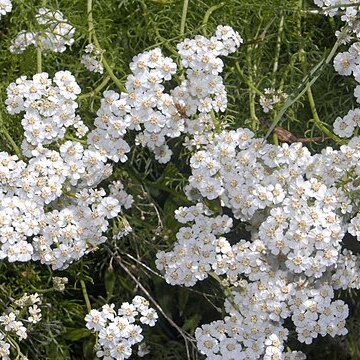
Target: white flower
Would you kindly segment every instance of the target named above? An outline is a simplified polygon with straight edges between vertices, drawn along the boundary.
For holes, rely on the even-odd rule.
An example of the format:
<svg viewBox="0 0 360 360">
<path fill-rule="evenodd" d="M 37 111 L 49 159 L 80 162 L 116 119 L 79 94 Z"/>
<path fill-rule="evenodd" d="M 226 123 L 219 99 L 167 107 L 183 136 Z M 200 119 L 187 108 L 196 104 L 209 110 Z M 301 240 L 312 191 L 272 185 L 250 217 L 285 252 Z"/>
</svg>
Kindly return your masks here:
<svg viewBox="0 0 360 360">
<path fill-rule="evenodd" d="M 0 0 L 0 18 L 1 20 L 1 16 L 7 14 L 5 13 L 11 12 L 12 8 L 12 4 L 10 0 Z"/>
<path fill-rule="evenodd" d="M 154 326 L 158 318 L 158 316 L 155 310 L 151 308 L 148 309 L 141 312 L 142 315 L 140 319 L 141 323 L 146 324 L 150 326 Z"/>
<path fill-rule="evenodd" d="M 341 75 L 351 75 L 355 67 L 355 61 L 356 59 L 354 55 L 348 52 L 343 52 L 337 54 L 334 59 L 334 67 L 337 72 Z"/>
<path fill-rule="evenodd" d="M 356 124 L 354 120 L 350 117 L 343 117 L 345 118 L 337 117 L 335 120 L 333 125 L 334 131 L 334 133 L 340 137 L 344 138 L 348 138 L 351 137 L 354 131 Z"/>
<path fill-rule="evenodd" d="M 89 314 L 85 315 L 86 327 L 91 330 L 92 329 L 99 331 L 106 325 L 106 319 L 104 315 L 100 312 L 98 310 L 92 309 Z"/>
</svg>

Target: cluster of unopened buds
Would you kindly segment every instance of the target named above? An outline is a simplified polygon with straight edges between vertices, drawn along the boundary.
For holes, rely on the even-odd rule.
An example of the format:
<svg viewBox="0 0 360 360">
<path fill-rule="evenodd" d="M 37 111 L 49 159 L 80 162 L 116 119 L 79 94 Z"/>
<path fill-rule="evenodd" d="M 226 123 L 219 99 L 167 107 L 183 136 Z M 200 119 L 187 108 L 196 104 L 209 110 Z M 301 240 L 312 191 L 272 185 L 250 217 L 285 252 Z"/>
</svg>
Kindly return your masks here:
<svg viewBox="0 0 360 360">
<path fill-rule="evenodd" d="M 260 96 L 260 104 L 262 107 L 264 112 L 267 113 L 271 110 L 273 110 L 275 106 L 282 102 L 286 99 L 288 95 L 280 89 L 276 90 L 272 88 L 265 88 L 264 90 L 264 94 Z"/>
<path fill-rule="evenodd" d="M 129 358 L 133 351 L 132 347 L 141 342 L 144 338 L 142 334 L 142 328 L 138 323 L 152 327 L 156 323 L 158 316 L 155 310 L 149 306 L 149 302 L 144 298 L 140 296 L 135 296 L 131 303 L 124 302 L 116 312 L 114 304 L 107 304 L 103 306 L 101 311 L 93 309 L 85 316 L 86 326 L 89 330 L 93 330 L 98 333 L 98 342 L 96 346 L 96 354 L 99 358 L 121 360 Z M 140 354 L 145 351 L 140 349 Z"/>
<path fill-rule="evenodd" d="M 39 9 L 36 15 L 36 20 L 40 29 L 37 31 L 31 31 L 31 32 L 23 30 L 17 34 L 10 47 L 11 53 L 19 54 L 25 51 L 29 46 L 33 45 L 43 50 L 48 50 L 56 52 L 64 52 L 67 46 L 73 45 L 75 28 L 67 22 L 63 15 L 59 10 L 53 11 L 44 7 Z"/>
<path fill-rule="evenodd" d="M 86 55 L 81 56 L 81 63 L 91 72 L 103 74 L 104 69 L 102 64 L 101 61 L 102 50 L 98 48 L 93 44 L 89 44 L 85 47 L 85 51 Z"/>
<path fill-rule="evenodd" d="M 28 337 L 27 330 L 33 325 L 38 323 L 42 319 L 40 304 L 41 306 L 41 300 L 38 293 L 28 295 L 26 294 L 19 299 L 14 301 L 9 307 L 8 311 L 0 316 L 0 358 L 3 360 L 10 360 L 10 349 L 14 346 L 15 336 L 20 342 Z M 8 341 L 8 335 L 12 339 Z"/>
</svg>

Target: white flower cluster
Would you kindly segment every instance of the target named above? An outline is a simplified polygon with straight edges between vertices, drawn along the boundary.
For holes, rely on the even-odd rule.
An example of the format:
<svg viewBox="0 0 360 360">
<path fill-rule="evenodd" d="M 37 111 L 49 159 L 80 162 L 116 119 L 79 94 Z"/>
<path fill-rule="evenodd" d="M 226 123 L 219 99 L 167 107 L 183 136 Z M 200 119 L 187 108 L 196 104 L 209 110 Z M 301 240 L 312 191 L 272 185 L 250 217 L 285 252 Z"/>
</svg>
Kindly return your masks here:
<svg viewBox="0 0 360 360">
<path fill-rule="evenodd" d="M 226 238 L 217 236 L 229 232 L 232 226 L 232 219 L 225 215 L 213 217 L 207 216 L 211 214 L 210 210 L 200 203 L 196 205 L 188 208 L 182 207 L 177 210 L 175 217 L 181 223 L 185 224 L 194 223 L 190 226 L 181 227 L 176 235 L 177 241 L 172 252 L 167 252 L 161 251 L 157 253 L 157 258 L 156 262 L 157 268 L 165 273 L 165 279 L 168 283 L 173 285 L 182 284 L 186 286 L 192 286 L 198 281 L 207 278 L 210 271 L 215 271 L 216 274 L 221 275 L 225 273 L 227 269 L 226 264 L 221 261 L 222 247 L 228 245 Z"/>
<path fill-rule="evenodd" d="M 360 14 L 358 14 L 359 6 L 353 6 L 341 7 L 341 5 L 350 5 L 352 1 L 332 0 L 314 0 L 315 4 L 323 8 L 327 14 L 331 16 L 334 16 L 340 13 L 342 14 L 341 19 L 343 21 L 348 25 L 349 29 L 343 41 L 345 43 L 351 42 L 353 38 L 350 34 L 351 32 L 355 33 L 355 41 L 360 35 Z M 338 53 L 334 59 L 334 68 L 340 75 L 347 76 L 353 76 L 357 83 L 360 84 L 360 42 L 354 42 L 347 51 Z M 335 134 L 342 138 L 350 138 L 354 134 L 356 129 L 360 126 L 360 108 L 350 110 L 344 117 L 337 117 L 334 122 L 333 129 Z M 356 98 L 357 103 L 360 103 L 360 85 L 357 85 L 354 90 L 354 95 Z M 326 11 L 327 7 L 331 7 L 330 11 Z"/>
<path fill-rule="evenodd" d="M 0 20 L 2 15 L 7 15 L 5 14 L 12 11 L 12 4 L 10 0 L 0 0 Z"/>
<path fill-rule="evenodd" d="M 68 284 L 68 278 L 66 277 L 57 277 L 55 276 L 52 278 L 53 282 L 53 286 L 54 290 L 61 292 L 63 292 L 65 289 L 65 285 Z"/>
<path fill-rule="evenodd" d="M 334 68 L 339 74 L 344 76 L 348 76 L 352 75 L 359 85 L 360 81 L 360 42 L 355 42 L 349 47 L 348 51 L 339 53 L 335 56 L 334 61 Z M 348 127 L 346 127 L 347 131 L 345 131 L 342 135 L 341 128 L 346 126 L 338 126 L 340 135 L 338 136 L 347 137 L 351 137 L 355 126 L 359 126 L 357 122 L 345 120 L 341 123 L 345 124 L 349 123 Z M 357 102 L 360 103 L 360 85 L 355 86 L 354 94 Z M 341 122 L 341 119 L 336 121 Z"/>
<path fill-rule="evenodd" d="M 85 48 L 86 55 L 81 56 L 81 63 L 91 72 L 103 74 L 104 69 L 102 64 L 101 62 L 102 50 L 97 48 L 94 44 L 88 44 Z"/>
<path fill-rule="evenodd" d="M 321 7 L 326 15 L 333 17 L 333 16 L 341 14 L 341 20 L 347 23 L 350 29 L 358 38 L 360 34 L 360 26 L 358 14 L 359 8 L 358 4 L 355 5 L 356 1 L 348 0 L 314 0 L 315 5 Z M 347 36 L 342 40 L 346 42 L 350 40 L 350 36 Z M 338 36 L 340 35 L 341 31 L 337 31 L 336 34 Z M 354 4 L 354 6 L 350 6 L 348 5 Z"/>
<path fill-rule="evenodd" d="M 7 106 L 7 110 L 9 114 L 15 114 L 24 113 L 21 123 L 24 129 L 24 135 L 27 143 L 36 147 L 41 144 L 46 145 L 63 138 L 67 128 L 70 126 L 76 126 L 80 134 L 84 136 L 88 129 L 84 125 L 80 119 L 75 115 L 75 111 L 78 106 L 76 99 L 81 90 L 72 74 L 68 71 L 59 71 L 55 75 L 53 80 L 49 78 L 48 73 L 40 73 L 33 76 L 32 80 L 28 80 L 25 76 L 18 78 L 15 83 L 11 83 L 7 89 L 7 98 L 5 102 Z"/>
<path fill-rule="evenodd" d="M 287 337 L 287 331 L 284 327 L 285 319 L 292 318 L 299 341 L 308 344 L 319 335 L 346 335 L 345 320 L 348 315 L 348 308 L 341 300 L 333 301 L 335 289 L 360 288 L 360 257 L 342 249 L 342 239 L 347 231 L 360 238 L 360 217 L 357 212 L 360 203 L 353 195 L 358 188 L 356 181 L 360 174 L 360 137 L 355 137 L 338 151 L 328 147 L 319 154 L 313 155 L 300 143 L 278 146 L 268 144 L 262 139 L 255 139 L 252 132 L 246 129 L 216 133 L 210 143 L 192 156 L 190 163 L 192 170 L 186 195 L 191 199 L 219 199 L 222 206 L 230 210 L 235 218 L 251 224 L 251 240 L 240 240 L 233 244 L 222 234 L 231 233 L 232 219 L 225 215 L 215 216 L 201 203 L 189 208 L 180 208 L 176 213 L 177 220 L 187 226 L 181 227 L 176 236 L 177 240 L 173 251 L 157 253 L 157 267 L 165 272 L 165 278 L 169 283 L 190 286 L 212 274 L 221 278 L 224 285 L 233 287 L 232 294 L 226 302 L 225 307 L 230 317 L 220 322 L 227 329 L 225 333 L 218 334 L 213 331 L 197 332 L 200 350 L 211 359 L 221 359 L 223 339 L 230 337 L 229 343 L 239 343 L 235 348 L 242 348 L 244 353 L 235 357 L 241 359 L 252 353 L 258 358 L 269 351 L 266 347 L 267 336 L 275 334 L 283 344 Z M 339 186 L 344 180 L 348 181 L 345 188 Z"/>
<path fill-rule="evenodd" d="M 275 106 L 286 99 L 288 95 L 281 90 L 276 90 L 272 88 L 265 88 L 264 91 L 264 95 L 260 95 L 260 105 L 262 106 L 264 113 L 268 113 L 269 111 L 274 109 L 274 105 Z"/>
<path fill-rule="evenodd" d="M 219 26 L 214 37 L 208 39 L 202 36 L 197 36 L 193 39 L 187 39 L 178 45 L 182 65 L 186 69 L 186 78 L 168 94 L 162 83 L 171 79 L 178 68 L 172 59 L 163 56 L 160 49 L 154 49 L 136 56 L 130 66 L 132 74 L 128 76 L 126 83 L 126 93 L 119 94 L 113 91 L 106 91 L 95 121 L 96 129 L 89 135 L 89 144 L 102 152 L 111 160 L 124 162 L 127 158 L 126 153 L 130 151 L 129 145 L 123 138 L 128 130 L 142 131 L 136 137 L 137 143 L 147 147 L 154 152 L 157 160 L 164 163 L 169 161 L 172 152 L 166 143 L 166 138 L 179 137 L 181 133 L 186 132 L 193 135 L 198 135 L 213 128 L 213 121 L 210 114 L 211 110 L 217 111 L 224 111 L 227 103 L 226 94 L 222 79 L 219 75 L 223 67 L 223 62 L 219 57 L 235 51 L 242 41 L 239 35 L 230 27 Z"/>
<path fill-rule="evenodd" d="M 335 56 L 334 61 L 334 68 L 340 75 L 347 76 L 353 75 L 358 84 L 360 84 L 360 42 L 355 42 L 350 46 L 348 51 L 339 53 Z M 344 117 L 337 117 L 334 122 L 333 126 L 335 134 L 343 138 L 351 138 L 355 131 L 360 125 L 360 108 L 350 110 Z M 354 95 L 356 98 L 357 103 L 360 103 L 360 85 L 357 85 L 354 90 Z"/>
<path fill-rule="evenodd" d="M 24 30 L 18 33 L 18 34 L 12 42 L 10 49 L 11 53 L 19 54 L 26 50 L 26 48 L 32 45 L 39 47 L 43 50 L 48 50 L 56 52 L 63 52 L 66 50 L 66 46 L 72 45 L 74 41 L 75 28 L 68 23 L 67 19 L 64 18 L 62 13 L 58 10 L 54 11 L 44 7 L 39 9 L 36 15 L 36 20 L 42 29 L 38 31 L 28 32 Z"/>
<path fill-rule="evenodd" d="M 0 259 L 7 258 L 9 262 L 20 261 L 40 260 L 43 264 L 51 265 L 53 269 L 63 269 L 73 262 L 107 240 L 103 233 L 109 228 L 109 220 L 117 216 L 121 211 L 122 207 L 128 208 L 132 202 L 132 198 L 124 192 L 122 184 L 118 182 L 111 188 L 108 195 L 103 188 L 95 188 L 99 182 L 110 176 L 112 172 L 111 167 L 105 164 L 106 159 L 97 152 L 86 150 L 78 142 L 66 141 L 60 148 L 60 152 L 53 150 L 44 149 L 43 153 L 31 158 L 28 164 L 4 152 L 0 153 L 0 175 L 2 183 L 0 198 L 0 220 L 1 224 L 0 233 Z"/>
<path fill-rule="evenodd" d="M 20 299 L 16 300 L 11 304 L 7 313 L 0 316 L 0 358 L 3 360 L 10 360 L 10 349 L 14 344 L 14 335 L 20 341 L 27 338 L 27 328 L 34 324 L 37 324 L 41 319 L 42 315 L 39 306 L 41 302 L 40 296 L 36 293 L 28 295 L 24 294 Z M 20 313 L 22 318 L 19 320 Z M 10 339 L 7 338 L 9 335 Z"/>
<path fill-rule="evenodd" d="M 0 177 L 2 185 L 0 190 L 0 259 L 7 258 L 9 262 L 39 260 L 44 264 L 51 265 L 53 269 L 63 269 L 105 241 L 103 234 L 109 227 L 109 219 L 115 218 L 123 208 L 130 208 L 133 199 L 124 190 L 123 184 L 119 181 L 112 182 L 107 193 L 103 188 L 95 188 L 98 184 L 112 174 L 112 167 L 107 163 L 107 158 L 97 150 L 86 148 L 79 141 L 63 139 L 70 126 L 76 129 L 77 135 L 84 136 L 88 130 L 74 111 L 78 106 L 75 100 L 80 89 L 71 73 L 67 71 L 60 71 L 55 74 L 54 80 L 50 80 L 47 73 L 36 74 L 31 81 L 23 77 L 8 86 L 7 110 L 11 114 L 25 113 L 21 122 L 25 131 L 25 139 L 22 144 L 23 152 L 28 158 L 27 163 L 4 152 L 0 152 Z M 45 147 L 51 144 L 51 149 Z"/>
<path fill-rule="evenodd" d="M 154 326 L 158 318 L 156 311 L 149 306 L 149 302 L 144 298 L 140 296 L 135 296 L 131 303 L 124 302 L 116 313 L 114 304 L 107 304 L 102 307 L 102 311 L 93 309 L 85 316 L 86 326 L 90 330 L 92 329 L 98 333 L 98 340 L 96 356 L 109 360 L 121 360 L 129 358 L 132 353 L 132 346 L 139 343 L 143 340 L 142 329 L 136 322 L 150 326 Z"/>
</svg>

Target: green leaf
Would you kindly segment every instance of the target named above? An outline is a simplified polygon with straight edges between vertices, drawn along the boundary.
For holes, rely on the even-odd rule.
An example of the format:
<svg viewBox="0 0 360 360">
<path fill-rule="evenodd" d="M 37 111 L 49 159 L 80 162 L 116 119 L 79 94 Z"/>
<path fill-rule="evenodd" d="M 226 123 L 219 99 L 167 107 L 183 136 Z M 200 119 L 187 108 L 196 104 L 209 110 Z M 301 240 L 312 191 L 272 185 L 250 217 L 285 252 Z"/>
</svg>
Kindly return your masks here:
<svg viewBox="0 0 360 360">
<path fill-rule="evenodd" d="M 194 314 L 194 315 L 187 319 L 182 327 L 183 330 L 187 332 L 192 332 L 199 326 L 202 316 L 199 314 Z"/>
<path fill-rule="evenodd" d="M 169 229 L 171 229 L 175 232 L 180 226 L 180 225 L 177 221 L 174 216 L 175 211 L 179 206 L 175 200 L 174 202 L 174 198 L 170 196 L 165 202 L 164 207 L 164 212 L 165 216 L 163 222 L 165 226 Z"/>
<path fill-rule="evenodd" d="M 107 300 L 109 300 L 112 298 L 115 284 L 116 276 L 113 270 L 108 268 L 105 273 L 104 278 L 105 287 L 107 295 Z"/>
<path fill-rule="evenodd" d="M 83 349 L 84 359 L 94 360 L 99 358 L 94 354 L 95 338 L 94 337 L 90 337 L 92 338 L 88 338 L 85 342 L 84 340 Z"/>
<path fill-rule="evenodd" d="M 151 0 L 153 3 L 162 4 L 164 5 L 173 3 L 175 1 L 173 0 Z"/>
<path fill-rule="evenodd" d="M 90 330 L 84 329 L 73 329 L 68 331 L 64 334 L 64 338 L 71 341 L 77 341 L 84 338 L 88 337 L 92 335 L 92 333 Z"/>
<path fill-rule="evenodd" d="M 61 347 L 61 349 L 59 352 L 59 344 L 55 343 L 56 342 L 51 342 L 46 348 L 46 358 L 49 359 L 65 360 L 69 360 L 71 359 L 70 354 L 67 348 L 65 347 Z"/>
<path fill-rule="evenodd" d="M 180 288 L 178 294 L 178 306 L 180 314 L 181 315 L 182 315 L 185 309 L 188 302 L 189 296 L 189 291 L 185 288 Z"/>
</svg>

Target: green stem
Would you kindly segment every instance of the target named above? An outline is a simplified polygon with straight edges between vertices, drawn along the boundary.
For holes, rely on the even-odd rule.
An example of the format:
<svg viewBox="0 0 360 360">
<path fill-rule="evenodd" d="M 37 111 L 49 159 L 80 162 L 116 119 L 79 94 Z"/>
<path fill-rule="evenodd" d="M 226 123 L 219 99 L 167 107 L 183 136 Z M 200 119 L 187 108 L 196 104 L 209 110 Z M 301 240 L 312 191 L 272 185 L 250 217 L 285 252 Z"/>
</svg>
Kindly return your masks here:
<svg viewBox="0 0 360 360">
<path fill-rule="evenodd" d="M 20 149 L 16 143 L 13 139 L 8 131 L 4 126 L 1 114 L 0 115 L 0 131 L 5 137 L 8 141 L 15 153 L 18 157 L 20 159 L 24 159 L 24 157 Z"/>
<path fill-rule="evenodd" d="M 38 42 L 37 50 L 36 48 L 37 56 L 37 73 L 41 73 L 42 71 L 42 51 L 41 46 Z"/>
<path fill-rule="evenodd" d="M 85 301 L 88 313 L 89 312 L 91 311 L 91 306 L 87 291 L 85 282 L 84 280 L 80 280 L 80 284 L 81 284 L 82 291 Z"/>
<path fill-rule="evenodd" d="M 207 27 L 208 21 L 212 13 L 218 9 L 219 9 L 225 5 L 225 2 L 222 2 L 209 8 L 206 12 L 202 21 L 201 29 L 204 36 L 207 37 L 207 33 L 206 29 Z"/>
<path fill-rule="evenodd" d="M 180 28 L 180 35 L 183 39 L 185 32 L 185 26 L 187 15 L 188 8 L 189 2 L 189 0 L 184 0 L 182 14 Z"/>
<path fill-rule="evenodd" d="M 339 144 L 344 142 L 334 134 L 325 126 L 323 124 L 319 117 L 311 88 L 311 84 L 307 88 L 306 92 L 310 107 L 312 113 L 313 119 L 316 125 L 325 135 L 329 137 L 333 140 Z M 301 63 L 303 72 L 305 73 L 307 72 L 306 53 L 303 46 L 302 42 L 300 40 L 299 55 L 299 59 Z M 302 19 L 301 11 L 298 14 L 297 25 L 299 38 L 302 39 L 301 23 Z M 298 6 L 300 10 L 301 10 L 303 6 L 303 0 L 299 0 Z"/>
<path fill-rule="evenodd" d="M 110 76 L 107 76 L 96 88 L 88 93 L 83 94 L 78 97 L 78 101 L 84 100 L 84 99 L 95 96 L 97 94 L 106 86 L 110 79 Z"/>
<path fill-rule="evenodd" d="M 22 356 L 23 358 L 24 354 L 21 351 L 19 346 L 17 342 L 10 336 L 9 335 L 8 333 L 5 339 L 6 339 L 6 341 L 10 342 L 11 345 L 15 348 L 17 353 L 17 358 L 16 356 L 15 360 L 20 358 Z"/>
<path fill-rule="evenodd" d="M 316 125 L 323 133 L 334 141 L 338 144 L 343 144 L 347 142 L 343 140 L 338 137 L 334 134 L 325 126 L 324 126 L 319 117 L 317 111 L 315 103 L 312 92 L 311 88 L 310 86 L 307 90 L 307 95 L 310 107 L 313 117 L 313 119 Z"/>
<path fill-rule="evenodd" d="M 92 0 L 88 0 L 87 3 L 87 11 L 88 29 L 89 40 L 90 44 L 92 40 L 92 36 L 95 31 L 94 28 L 93 14 L 92 5 Z"/>
<path fill-rule="evenodd" d="M 328 55 L 324 55 L 324 58 L 316 65 L 311 69 L 309 73 L 305 76 L 296 90 L 289 96 L 276 116 L 264 138 L 265 139 L 269 136 L 280 121 L 287 110 L 291 106 L 300 98 L 304 95 L 308 88 L 312 86 L 320 76 L 321 72 L 325 65 L 329 63 L 334 56 L 338 48 L 341 44 L 341 40 L 340 40 L 345 33 L 349 29 L 346 24 L 343 29 L 336 42 L 331 50 Z"/>
<path fill-rule="evenodd" d="M 259 119 L 257 118 L 255 106 L 255 102 L 256 94 L 251 86 L 249 86 L 249 109 L 251 121 L 251 127 L 253 131 L 257 130 L 259 125 Z M 246 50 L 246 58 L 249 70 L 249 83 L 253 83 L 252 71 L 253 71 L 251 55 L 252 47 L 248 47 Z"/>
<path fill-rule="evenodd" d="M 155 30 L 156 38 L 160 40 L 160 45 L 164 46 L 167 49 L 171 52 L 174 56 L 179 57 L 179 53 L 177 51 L 174 47 L 170 45 L 169 41 L 163 37 L 162 37 L 157 28 L 155 28 Z"/>
<path fill-rule="evenodd" d="M 67 134 L 66 133 L 64 137 L 65 139 L 66 140 L 70 140 L 78 142 L 84 145 L 87 145 L 87 141 L 85 140 L 73 137 L 71 135 Z"/>
<path fill-rule="evenodd" d="M 284 15 L 282 15 L 280 19 L 279 27 L 278 32 L 276 45 L 275 52 L 273 68 L 272 85 L 273 88 L 275 85 L 275 75 L 278 69 L 279 58 L 280 54 L 281 46 L 281 40 L 284 27 Z"/>
<path fill-rule="evenodd" d="M 257 93 L 257 95 L 261 96 L 265 95 L 258 89 L 257 89 L 255 85 L 251 82 L 249 80 L 245 75 L 243 71 L 241 69 L 238 61 L 236 61 L 235 64 L 236 69 L 239 74 L 247 85 L 256 93 Z"/>
<path fill-rule="evenodd" d="M 29 286 L 36 292 L 39 293 L 48 293 L 54 291 L 54 288 L 53 287 L 48 289 L 39 289 L 32 285 Z"/>
<path fill-rule="evenodd" d="M 279 145 L 279 142 L 278 137 L 274 132 L 273 137 L 273 144 L 277 146 Z"/>
<path fill-rule="evenodd" d="M 217 281 L 222 288 L 224 292 L 224 294 L 226 298 L 237 311 L 241 311 L 239 310 L 239 306 L 235 303 L 235 299 L 230 287 L 228 287 L 224 286 L 223 282 L 221 277 L 216 274 L 215 272 L 211 271 L 207 273 L 211 276 L 211 277 Z"/>
<path fill-rule="evenodd" d="M 103 56 L 102 61 L 103 65 L 110 77 L 121 92 L 127 92 L 126 88 L 125 87 L 115 75 L 112 70 L 111 66 L 108 63 L 104 57 Z M 97 44 L 96 46 L 98 46 Z"/>
<path fill-rule="evenodd" d="M 94 43 L 97 48 L 102 49 L 96 35 L 94 24 L 93 15 L 93 4 L 92 0 L 87 0 L 87 14 L 88 26 L 89 36 L 90 42 L 92 38 Z M 125 87 L 115 75 L 111 67 L 103 55 L 102 58 L 102 63 L 104 67 L 108 74 L 120 91 L 125 92 L 126 92 L 126 88 Z"/>
</svg>

